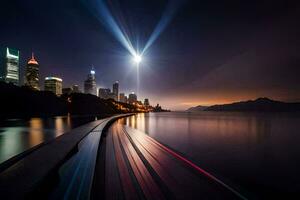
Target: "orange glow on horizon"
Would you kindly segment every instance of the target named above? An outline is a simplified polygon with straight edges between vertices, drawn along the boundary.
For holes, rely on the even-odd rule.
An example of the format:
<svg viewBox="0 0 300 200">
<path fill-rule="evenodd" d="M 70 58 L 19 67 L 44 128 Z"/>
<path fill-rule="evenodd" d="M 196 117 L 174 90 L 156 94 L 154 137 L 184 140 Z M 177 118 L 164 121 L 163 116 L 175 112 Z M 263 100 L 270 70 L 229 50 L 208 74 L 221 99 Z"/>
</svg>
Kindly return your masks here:
<svg viewBox="0 0 300 200">
<path fill-rule="evenodd" d="M 224 104 L 228 104 L 236 102 L 252 100 L 262 97 L 266 97 L 275 100 L 289 102 L 297 102 L 297 99 L 292 99 L 285 95 L 285 97 L 280 93 L 275 93 L 271 91 L 269 92 L 260 91 L 256 91 L 248 92 L 249 91 L 241 92 L 231 91 L 227 93 L 225 92 L 213 93 L 215 92 L 207 92 L 204 94 L 198 96 L 194 95 L 190 96 L 188 95 L 175 97 L 171 94 L 169 98 L 160 99 L 156 100 L 164 107 L 173 110 L 185 110 L 191 107 L 199 106 L 208 106 Z"/>
</svg>

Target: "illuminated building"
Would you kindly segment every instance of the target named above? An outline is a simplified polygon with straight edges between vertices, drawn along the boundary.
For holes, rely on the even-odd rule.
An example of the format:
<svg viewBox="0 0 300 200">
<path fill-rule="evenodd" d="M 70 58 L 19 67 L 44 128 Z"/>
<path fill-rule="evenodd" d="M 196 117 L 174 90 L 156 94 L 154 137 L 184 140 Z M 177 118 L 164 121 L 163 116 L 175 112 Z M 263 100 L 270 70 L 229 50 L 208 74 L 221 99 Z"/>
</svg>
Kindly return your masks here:
<svg viewBox="0 0 300 200">
<path fill-rule="evenodd" d="M 131 93 L 130 95 L 129 93 L 128 103 L 131 104 L 138 102 L 137 101 L 137 95 L 135 93 Z"/>
<path fill-rule="evenodd" d="M 145 98 L 147 99 L 144 99 L 144 106 L 150 106 L 149 99 Z"/>
<path fill-rule="evenodd" d="M 20 80 L 19 59 L 19 51 L 14 49 L 8 48 L 3 48 L 5 49 L 1 49 L 0 58 L 0 80 L 8 83 L 12 83 L 16 85 L 18 85 L 20 84 Z"/>
<path fill-rule="evenodd" d="M 119 101 L 123 103 L 127 103 L 127 95 L 126 97 L 124 93 L 120 93 L 119 97 Z"/>
<path fill-rule="evenodd" d="M 84 85 L 84 93 L 86 94 L 90 94 L 97 95 L 96 80 L 95 75 L 95 71 L 93 68 L 88 75 L 87 80 L 85 80 Z"/>
<path fill-rule="evenodd" d="M 40 90 L 39 83 L 39 65 L 37 61 L 35 60 L 34 55 L 32 52 L 32 56 L 31 58 L 28 62 L 26 67 L 25 76 L 25 85 L 35 90 Z"/>
<path fill-rule="evenodd" d="M 61 79 L 57 77 L 46 77 L 45 80 L 44 85 L 45 91 L 50 91 L 57 95 L 58 96 L 60 96 L 62 93 L 62 79 Z"/>
<path fill-rule="evenodd" d="M 113 93 L 110 92 L 112 91 L 108 88 L 99 88 L 98 95 L 100 98 L 105 99 L 113 99 L 114 97 Z"/>
<path fill-rule="evenodd" d="M 113 85 L 113 91 L 114 99 L 115 101 L 119 101 L 119 83 L 117 80 Z"/>
</svg>

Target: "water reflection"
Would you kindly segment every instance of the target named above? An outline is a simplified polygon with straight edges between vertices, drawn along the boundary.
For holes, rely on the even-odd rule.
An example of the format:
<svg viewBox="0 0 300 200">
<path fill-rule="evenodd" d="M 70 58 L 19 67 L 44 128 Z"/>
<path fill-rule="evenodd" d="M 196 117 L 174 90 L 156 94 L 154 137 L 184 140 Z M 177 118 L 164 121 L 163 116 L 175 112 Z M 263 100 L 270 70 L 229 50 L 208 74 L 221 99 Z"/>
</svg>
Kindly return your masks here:
<svg viewBox="0 0 300 200">
<path fill-rule="evenodd" d="M 134 115 L 130 117 L 124 119 L 120 119 L 119 122 L 123 123 L 121 124 L 126 124 L 134 128 L 141 130 L 146 133 L 148 133 L 149 127 L 149 117 L 146 117 L 147 114 L 145 113 L 141 113 L 137 115 Z"/>
<path fill-rule="evenodd" d="M 300 166 L 300 150 L 299 145 L 300 137 L 299 133 L 300 127 L 300 115 L 296 114 L 272 113 L 273 114 L 261 113 L 233 113 L 211 112 L 203 112 L 198 114 L 190 113 L 157 113 L 141 114 L 128 118 L 123 123 L 140 130 L 148 134 L 152 137 L 173 148 L 182 153 L 209 171 L 239 187 L 256 197 L 262 198 L 280 195 L 287 196 L 292 192 L 300 196 L 299 184 L 297 180 L 300 178 L 300 173 L 298 169 Z"/>
<path fill-rule="evenodd" d="M 94 116 L 75 117 L 69 116 L 62 116 L 51 118 L 31 118 L 26 120 L 20 119 L 0 121 L 0 163 L 1 163 L 10 158 L 45 141 L 48 141 L 65 133 L 76 127 L 91 121 L 93 121 L 98 118 Z M 100 120 L 101 116 L 98 117 Z"/>
<path fill-rule="evenodd" d="M 28 131 L 29 135 L 29 146 L 31 147 L 36 145 L 40 143 L 44 140 L 43 128 L 43 123 L 42 119 L 38 118 L 32 118 L 29 122 L 29 127 Z"/>
<path fill-rule="evenodd" d="M 25 147 L 29 145 L 28 142 L 29 141 L 24 140 L 24 136 L 23 134 L 19 134 L 20 132 L 24 132 L 24 130 L 23 128 L 15 127 L 7 127 L 9 128 L 1 129 L 0 136 L 0 163 L 6 160 L 6 158 L 8 158 L 14 155 L 16 155 L 16 152 L 21 152 Z"/>
<path fill-rule="evenodd" d="M 56 136 L 55 134 L 56 137 L 61 135 L 63 132 L 71 130 L 70 129 L 70 122 L 68 125 L 68 118 L 70 121 L 70 116 L 64 117 L 58 116 L 60 117 L 56 117 L 55 120 L 55 132 Z"/>
</svg>

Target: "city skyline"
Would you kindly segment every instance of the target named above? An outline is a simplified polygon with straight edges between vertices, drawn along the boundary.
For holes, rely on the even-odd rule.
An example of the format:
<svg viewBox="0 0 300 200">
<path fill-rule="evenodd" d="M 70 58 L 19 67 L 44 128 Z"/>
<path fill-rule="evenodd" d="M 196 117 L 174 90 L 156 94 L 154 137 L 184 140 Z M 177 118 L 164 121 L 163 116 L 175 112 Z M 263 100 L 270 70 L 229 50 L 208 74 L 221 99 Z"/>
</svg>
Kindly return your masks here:
<svg viewBox="0 0 300 200">
<path fill-rule="evenodd" d="M 59 78 L 64 79 L 64 77 L 57 76 L 53 76 L 53 72 L 49 74 L 44 77 L 40 77 L 39 74 L 40 68 L 39 63 L 36 58 L 34 52 L 31 52 L 31 57 L 25 58 L 24 57 L 25 61 L 23 61 L 23 58 L 18 55 L 18 71 L 19 69 L 18 75 L 19 73 L 18 82 L 17 86 L 28 86 L 35 90 L 39 90 L 45 86 L 44 81 L 44 79 L 46 79 L 49 77 L 55 77 Z M 72 88 L 75 84 L 79 89 L 80 91 L 84 91 L 84 82 L 88 79 L 83 79 L 85 80 L 81 83 L 72 83 L 69 85 L 64 85 L 63 89 L 64 88 Z M 93 66 L 91 66 L 88 75 L 91 74 L 97 78 L 96 71 L 95 71 Z M 0 48 L 4 51 L 12 50 L 17 51 L 19 55 L 21 51 L 8 47 L 4 47 L 6 48 Z M 97 91 L 102 88 L 107 88 L 102 86 L 96 85 L 96 87 Z M 112 89 L 114 90 L 114 86 L 115 84 L 119 84 L 119 81 L 115 81 L 112 85 Z M 7 55 L 7 53 L 5 53 L 5 56 L 3 53 L 1 60 L 6 61 L 4 60 Z M 119 92 L 119 86 L 117 86 L 117 92 L 116 96 L 118 96 Z M 21 66 L 20 62 L 22 63 L 26 63 L 26 65 L 25 66 Z M 132 91 L 126 93 L 129 93 L 127 94 L 134 92 Z M 104 85 L 109 85 L 109 83 L 108 83 Z M 126 88 L 124 91 L 128 91 Z M 0 67 L 5 67 L 4 65 Z M 34 83 L 29 83 L 29 82 L 33 82 Z M 112 93 L 115 94 L 115 92 Z M 32 80 L 27 80 L 30 79 Z M 10 82 L 12 81 L 7 81 Z"/>
<path fill-rule="evenodd" d="M 19 87 L 24 87 L 29 88 L 34 91 L 48 91 L 54 94 L 59 97 L 63 95 L 70 95 L 73 93 L 81 93 L 79 85 L 75 84 L 69 87 L 64 86 L 62 77 L 52 76 L 46 76 L 41 82 L 39 73 L 40 69 L 40 66 L 32 51 L 31 58 L 27 59 L 28 61 L 24 69 L 25 73 L 23 77 L 24 78 L 20 77 L 20 71 L 23 67 L 19 65 L 20 60 L 22 60 L 20 57 L 20 51 L 7 47 L 5 48 L 1 48 L 0 62 L 1 78 L 1 82 L 12 84 Z M 115 81 L 112 85 L 112 90 L 109 88 L 105 88 L 97 87 L 97 82 L 96 72 L 93 66 L 92 66 L 83 84 L 83 93 L 93 95 L 105 100 L 112 99 L 116 102 L 130 104 L 140 109 L 143 107 L 149 110 L 154 108 L 149 103 L 149 101 L 146 97 L 144 100 L 145 103 L 143 105 L 143 99 L 139 100 L 134 92 L 132 92 L 126 96 L 124 92 L 120 93 L 119 86 L 119 81 Z M 41 84 L 43 86 L 41 89 Z"/>
<path fill-rule="evenodd" d="M 239 3 L 232 1 L 221 3 L 216 6 L 208 2 L 189 1 L 180 7 L 170 24 L 147 51 L 140 68 L 141 84 L 139 97 L 149 97 L 154 102 L 159 102 L 165 107 L 174 110 L 182 110 L 195 105 L 211 105 L 264 97 L 287 101 L 300 101 L 298 76 L 299 73 L 297 47 L 299 40 L 298 34 L 299 28 L 296 24 L 299 11 L 298 3 L 290 1 L 270 4 L 270 1 L 255 1 Z M 81 85 L 85 78 L 81 75 L 88 72 L 91 65 L 95 66 L 99 80 L 97 87 L 108 87 L 112 82 L 119 80 L 127 93 L 136 90 L 135 69 L 131 61 L 130 55 L 80 1 L 69 1 L 59 2 L 45 1 L 19 2 L 13 1 L 6 4 L 6 8 L 14 8 L 23 18 L 15 17 L 5 8 L 1 7 L 1 27 L 6 27 L 0 34 L 2 39 L 0 46 L 8 46 L 21 50 L 21 68 L 25 67 L 25 58 L 30 57 L 32 51 L 35 52 L 41 66 L 40 74 L 43 78 L 49 75 L 62 77 L 66 86 L 77 84 Z M 142 47 L 165 9 L 166 1 L 141 2 L 135 1 L 130 1 L 126 5 L 121 0 L 120 7 L 126 19 L 131 20 L 134 27 L 131 36 L 134 43 L 139 37 L 139 43 Z M 40 15 L 42 10 L 47 13 L 46 17 Z M 22 35 L 14 34 L 22 30 Z M 46 31 L 39 32 L 40 27 Z M 24 76 L 23 68 L 20 77 Z M 150 27 L 144 27 L 145 22 Z"/>
<path fill-rule="evenodd" d="M 39 64 L 34 55 L 34 52 L 31 53 L 31 58 L 29 58 L 27 63 L 24 69 L 19 65 L 20 60 L 22 60 L 19 55 L 21 51 L 15 50 L 8 47 L 4 48 L 1 48 L 2 53 L 0 58 L 1 60 L 1 76 L 5 77 L 0 80 L 8 83 L 12 83 L 18 86 L 25 86 L 31 88 L 29 89 L 40 91 L 38 90 L 54 92 L 53 93 L 58 96 L 61 96 L 62 94 L 81 93 L 80 85 L 74 84 L 69 87 L 64 86 L 62 77 L 50 76 L 46 76 L 41 82 L 40 78 L 41 78 L 39 74 L 40 68 Z M 119 81 L 115 81 L 112 85 L 112 90 L 109 88 L 97 87 L 96 80 L 96 72 L 93 66 L 92 66 L 86 80 L 83 83 L 83 93 L 87 94 L 91 94 L 99 97 L 103 99 L 112 99 L 117 102 L 133 104 L 135 103 L 142 104 L 142 99 L 138 100 L 135 93 L 134 92 L 128 93 L 128 96 L 135 95 L 135 100 L 131 100 L 130 102 L 127 102 L 128 97 L 126 96 L 124 92 L 120 93 L 119 86 Z M 6 77 L 11 76 L 11 68 L 8 72 L 10 66 L 13 61 L 13 67 L 16 67 L 17 72 L 14 72 L 17 77 L 17 82 L 13 79 L 7 79 Z M 20 71 L 23 69 L 24 73 L 23 79 L 20 75 Z M 10 54 L 10 51 L 14 51 L 17 55 Z M 120 99 L 121 93 L 126 100 L 124 98 Z M 148 104 L 144 106 L 149 106 L 149 102 Z M 17 59 L 17 62 L 14 60 Z M 147 98 L 144 100 L 148 100 Z"/>
</svg>

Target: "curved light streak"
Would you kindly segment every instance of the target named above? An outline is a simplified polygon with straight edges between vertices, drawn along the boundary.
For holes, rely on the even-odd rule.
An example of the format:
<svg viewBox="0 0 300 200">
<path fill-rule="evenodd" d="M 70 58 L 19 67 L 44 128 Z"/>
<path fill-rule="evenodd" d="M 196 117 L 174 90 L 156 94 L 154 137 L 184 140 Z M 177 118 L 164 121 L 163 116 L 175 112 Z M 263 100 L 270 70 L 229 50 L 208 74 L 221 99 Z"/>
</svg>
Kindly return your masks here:
<svg viewBox="0 0 300 200">
<path fill-rule="evenodd" d="M 184 157 L 180 155 L 171 149 L 157 141 L 151 137 L 147 135 L 144 135 L 145 138 L 151 141 L 156 144 L 160 147 L 167 152 L 172 155 L 179 160 L 180 160 L 200 173 L 204 175 L 214 181 L 218 183 L 236 195 L 240 198 L 244 200 L 247 200 L 247 198 L 245 197 L 237 191 L 222 181 L 205 170 L 201 168 L 195 164 L 191 161 Z"/>
</svg>

